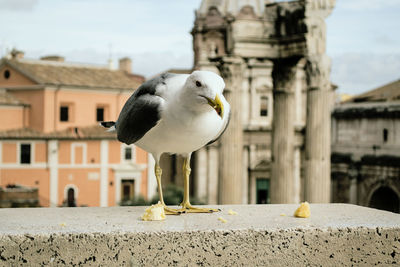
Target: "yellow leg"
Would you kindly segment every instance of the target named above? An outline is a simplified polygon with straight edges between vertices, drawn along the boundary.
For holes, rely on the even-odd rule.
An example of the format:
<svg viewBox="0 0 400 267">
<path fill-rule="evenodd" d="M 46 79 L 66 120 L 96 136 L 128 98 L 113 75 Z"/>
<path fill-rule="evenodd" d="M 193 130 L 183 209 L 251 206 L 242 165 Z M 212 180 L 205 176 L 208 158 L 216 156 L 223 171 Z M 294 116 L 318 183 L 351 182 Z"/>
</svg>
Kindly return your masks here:
<svg viewBox="0 0 400 267">
<path fill-rule="evenodd" d="M 183 212 L 194 213 L 210 213 L 220 211 L 219 209 L 205 208 L 194 207 L 190 204 L 189 197 L 189 178 L 191 170 L 190 165 L 190 154 L 188 157 L 184 159 L 183 169 L 184 179 L 184 195 L 183 200 L 181 204 L 180 204 L 183 208 L 179 210 Z"/>
<path fill-rule="evenodd" d="M 159 197 L 159 199 L 161 203 L 164 207 L 165 214 L 170 215 L 178 215 L 182 213 L 182 211 L 180 210 L 169 208 L 166 206 L 164 201 L 163 196 L 161 184 L 162 169 L 157 162 L 155 165 L 155 173 L 157 181 Z"/>
</svg>

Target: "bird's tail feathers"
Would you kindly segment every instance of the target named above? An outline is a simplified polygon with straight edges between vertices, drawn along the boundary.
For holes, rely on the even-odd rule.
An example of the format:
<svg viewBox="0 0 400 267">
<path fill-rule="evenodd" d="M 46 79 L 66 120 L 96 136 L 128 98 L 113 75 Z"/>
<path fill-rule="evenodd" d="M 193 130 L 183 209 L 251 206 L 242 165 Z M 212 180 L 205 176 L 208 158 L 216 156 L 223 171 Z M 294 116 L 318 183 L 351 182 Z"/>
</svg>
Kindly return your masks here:
<svg viewBox="0 0 400 267">
<path fill-rule="evenodd" d="M 112 132 L 116 131 L 115 122 L 113 121 L 107 121 L 105 122 L 100 122 L 99 125 L 105 128 L 109 128 L 107 130 L 107 132 Z"/>
</svg>

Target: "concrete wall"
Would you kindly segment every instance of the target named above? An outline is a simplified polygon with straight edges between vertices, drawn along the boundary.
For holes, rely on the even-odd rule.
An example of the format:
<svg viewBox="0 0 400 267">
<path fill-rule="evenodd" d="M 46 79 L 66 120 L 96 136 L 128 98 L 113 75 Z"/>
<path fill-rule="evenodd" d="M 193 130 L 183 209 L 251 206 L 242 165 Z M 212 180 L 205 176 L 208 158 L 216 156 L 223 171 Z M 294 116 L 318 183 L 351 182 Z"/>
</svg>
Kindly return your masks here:
<svg viewBox="0 0 400 267">
<path fill-rule="evenodd" d="M 38 266 L 42 265 L 57 266 L 87 265 L 100 266 L 192 266 L 196 265 L 211 266 L 363 266 L 400 264 L 400 215 L 368 208 L 343 204 L 311 204 L 311 216 L 307 218 L 296 218 L 291 216 L 298 205 L 275 205 L 219 206 L 223 211 L 212 214 L 183 214 L 179 216 L 167 216 L 166 221 L 141 221 L 140 217 L 145 207 L 50 209 L 0 209 L 0 264 L 5 266 L 26 265 Z M 237 211 L 239 215 L 227 215 L 229 208 Z M 218 216 L 227 219 L 226 224 L 219 221 Z"/>
<path fill-rule="evenodd" d="M 25 108 L 22 106 L 13 106 L 1 105 L 0 103 L 0 131 L 3 130 L 22 128 L 27 125 L 25 125 L 24 120 L 25 122 L 24 116 L 26 112 L 25 113 Z"/>
</svg>

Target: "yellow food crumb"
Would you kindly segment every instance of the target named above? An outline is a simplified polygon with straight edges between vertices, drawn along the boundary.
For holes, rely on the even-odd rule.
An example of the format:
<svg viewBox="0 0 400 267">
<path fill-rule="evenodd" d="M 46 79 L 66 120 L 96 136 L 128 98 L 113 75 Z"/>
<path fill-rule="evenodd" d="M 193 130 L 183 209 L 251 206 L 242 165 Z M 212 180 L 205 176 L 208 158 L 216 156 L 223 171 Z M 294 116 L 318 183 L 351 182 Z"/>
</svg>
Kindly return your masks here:
<svg viewBox="0 0 400 267">
<path fill-rule="evenodd" d="M 229 211 L 228 209 L 228 214 L 231 215 L 237 215 L 238 213 L 237 212 L 230 209 Z"/>
<path fill-rule="evenodd" d="M 310 212 L 310 207 L 308 202 L 304 202 L 300 204 L 299 209 L 298 207 L 294 214 L 295 217 L 307 218 L 309 217 L 311 213 Z"/>
<path fill-rule="evenodd" d="M 65 224 L 67 223 L 63 222 L 59 224 L 61 227 L 65 227 L 67 225 Z"/>
<path fill-rule="evenodd" d="M 227 220 L 221 217 L 220 217 L 217 219 L 223 223 L 226 223 L 227 221 Z"/>
<path fill-rule="evenodd" d="M 142 220 L 147 221 L 156 221 L 165 220 L 165 214 L 164 207 L 159 201 L 158 204 L 153 205 L 147 208 L 146 208 L 145 212 L 142 216 Z"/>
<path fill-rule="evenodd" d="M 286 216 L 286 214 L 285 213 L 281 213 L 280 216 Z"/>
</svg>

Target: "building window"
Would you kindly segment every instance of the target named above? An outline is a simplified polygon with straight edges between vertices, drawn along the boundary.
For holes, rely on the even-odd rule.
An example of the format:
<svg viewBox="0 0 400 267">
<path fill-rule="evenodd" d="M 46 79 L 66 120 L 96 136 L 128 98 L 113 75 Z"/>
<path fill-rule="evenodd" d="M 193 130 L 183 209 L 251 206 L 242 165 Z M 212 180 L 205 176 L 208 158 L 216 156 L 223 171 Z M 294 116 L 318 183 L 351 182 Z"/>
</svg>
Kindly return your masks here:
<svg viewBox="0 0 400 267">
<path fill-rule="evenodd" d="M 270 183 L 269 179 L 263 178 L 257 178 L 256 181 L 256 198 L 257 204 L 265 204 L 270 203 L 269 191 Z"/>
<path fill-rule="evenodd" d="M 136 150 L 135 152 L 135 147 L 136 146 L 132 145 L 121 144 L 120 151 L 121 164 L 122 163 L 128 163 L 133 162 L 136 158 L 136 154 L 135 156 Z"/>
<path fill-rule="evenodd" d="M 125 147 L 124 152 L 124 160 L 128 161 L 132 160 L 132 147 Z"/>
<path fill-rule="evenodd" d="M 260 99 L 260 116 L 264 117 L 268 116 L 268 97 L 264 96 L 263 95 Z"/>
<path fill-rule="evenodd" d="M 65 122 L 69 121 L 69 107 L 67 106 L 61 106 L 60 109 L 60 121 L 64 121 Z"/>
<path fill-rule="evenodd" d="M 31 144 L 20 144 L 20 163 L 23 164 L 30 164 L 31 162 Z"/>
<path fill-rule="evenodd" d="M 385 129 L 383 129 L 383 141 L 385 144 L 388 140 L 388 131 L 385 127 Z"/>
<path fill-rule="evenodd" d="M 97 107 L 96 110 L 96 121 L 101 122 L 99 121 L 104 121 L 104 107 Z"/>
<path fill-rule="evenodd" d="M 4 73 L 4 77 L 5 79 L 9 79 L 10 77 L 10 71 L 9 70 L 5 70 Z"/>
</svg>

